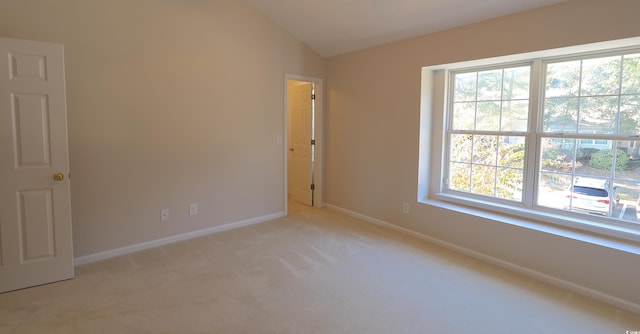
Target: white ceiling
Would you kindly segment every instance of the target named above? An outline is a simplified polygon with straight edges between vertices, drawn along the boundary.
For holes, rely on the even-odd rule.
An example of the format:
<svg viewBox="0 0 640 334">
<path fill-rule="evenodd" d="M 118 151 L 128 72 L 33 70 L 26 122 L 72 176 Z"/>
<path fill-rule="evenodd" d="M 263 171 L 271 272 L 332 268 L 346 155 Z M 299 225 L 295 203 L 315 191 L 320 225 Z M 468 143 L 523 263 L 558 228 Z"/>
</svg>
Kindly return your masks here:
<svg viewBox="0 0 640 334">
<path fill-rule="evenodd" d="M 442 30 L 566 1 L 567 0 L 313 0 L 247 0 L 290 33 L 323 56 L 327 57 Z"/>
</svg>

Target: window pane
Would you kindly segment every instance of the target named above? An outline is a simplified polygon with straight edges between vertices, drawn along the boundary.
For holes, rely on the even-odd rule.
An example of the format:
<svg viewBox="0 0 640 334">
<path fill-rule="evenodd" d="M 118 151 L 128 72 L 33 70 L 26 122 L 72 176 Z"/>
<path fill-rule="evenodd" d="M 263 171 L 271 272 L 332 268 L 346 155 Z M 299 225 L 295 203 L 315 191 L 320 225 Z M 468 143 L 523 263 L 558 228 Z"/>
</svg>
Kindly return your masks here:
<svg viewBox="0 0 640 334">
<path fill-rule="evenodd" d="M 480 164 L 496 166 L 497 148 L 497 136 L 481 135 L 474 135 L 473 138 L 473 149 L 472 162 L 476 164 Z"/>
<path fill-rule="evenodd" d="M 528 126 L 529 100 L 510 100 L 508 101 L 504 101 L 502 107 L 502 122 L 500 130 L 503 131 L 526 131 Z"/>
<path fill-rule="evenodd" d="M 540 206 L 548 207 L 557 209 L 561 209 L 565 208 L 568 197 L 567 196 L 566 191 L 569 187 L 571 183 L 571 176 L 549 172 L 540 172 L 539 177 L 537 199 L 536 203 Z"/>
<path fill-rule="evenodd" d="M 495 192 L 496 178 L 496 167 L 490 166 L 476 165 L 472 165 L 471 186 L 471 193 L 489 196 L 494 196 Z"/>
<path fill-rule="evenodd" d="M 450 171 L 449 188 L 453 190 L 463 191 L 468 192 L 470 191 L 470 185 L 471 165 L 464 163 L 450 163 Z"/>
<path fill-rule="evenodd" d="M 548 64 L 547 67 L 545 98 L 556 97 L 578 96 L 580 84 L 580 66 L 581 62 L 579 61 L 571 61 L 558 63 Z"/>
<path fill-rule="evenodd" d="M 454 79 L 455 83 L 454 96 L 454 102 L 469 101 L 476 101 L 477 72 L 472 73 L 466 73 L 456 74 Z"/>
<path fill-rule="evenodd" d="M 525 67 L 509 68 L 504 70 L 503 87 L 503 100 L 524 99 L 529 99 L 530 79 L 530 66 Z"/>
<path fill-rule="evenodd" d="M 618 97 L 586 97 L 581 100 L 579 122 L 579 133 L 616 134 L 616 116 L 618 108 Z"/>
<path fill-rule="evenodd" d="M 500 104 L 496 102 L 478 102 L 478 108 L 476 117 L 477 119 L 476 130 L 493 131 L 499 130 L 500 124 Z"/>
<path fill-rule="evenodd" d="M 511 200 L 518 201 L 522 201 L 523 181 L 523 169 L 507 168 L 498 168 L 498 177 L 496 187 L 496 197 Z"/>
<path fill-rule="evenodd" d="M 551 98 L 545 100 L 545 108 L 544 113 L 543 128 L 545 132 L 550 132 L 573 133 L 577 131 L 577 124 L 579 100 L 578 98 Z"/>
<path fill-rule="evenodd" d="M 612 141 L 606 140 L 601 140 L 597 141 L 591 140 L 587 143 L 579 142 L 577 148 L 577 154 L 575 173 L 578 176 L 593 177 L 602 177 L 611 178 L 612 174 L 612 164 L 613 162 L 611 146 L 612 148 Z"/>
<path fill-rule="evenodd" d="M 521 136 L 500 136 L 499 139 L 498 162 L 497 166 L 510 167 L 514 167 L 522 169 L 524 166 L 525 138 Z"/>
<path fill-rule="evenodd" d="M 453 117 L 452 128 L 455 130 L 473 130 L 475 127 L 475 102 L 461 102 L 459 103 L 454 103 L 453 110 Z"/>
<path fill-rule="evenodd" d="M 624 59 L 622 83 L 622 94 L 640 94 L 640 54 L 635 54 L 633 55 L 625 55 Z"/>
<path fill-rule="evenodd" d="M 591 59 L 584 60 L 582 66 L 582 71 L 581 96 L 607 95 L 619 94 L 621 63 L 621 56 L 614 56 L 616 57 L 611 57 Z"/>
<path fill-rule="evenodd" d="M 619 129 L 619 133 L 623 135 L 636 135 L 640 134 L 640 95 L 631 95 L 629 96 L 621 96 L 620 111 L 619 117 L 620 119 Z"/>
<path fill-rule="evenodd" d="M 541 157 L 541 170 L 544 171 L 560 173 L 573 173 L 575 160 L 575 139 L 551 138 L 542 138 Z"/>
<path fill-rule="evenodd" d="M 491 71 L 478 72 L 478 93 L 477 100 L 479 101 L 500 100 L 502 97 L 502 70 L 491 70 Z"/>
<path fill-rule="evenodd" d="M 632 141 L 624 140 L 622 141 L 616 141 L 614 178 L 621 180 L 627 180 L 633 182 L 640 182 L 640 158 L 639 160 L 640 141 Z"/>
<path fill-rule="evenodd" d="M 640 224 L 640 183 L 636 182 L 629 182 L 619 181 L 614 183 L 614 199 L 615 206 L 612 211 L 612 217 L 624 221 Z"/>
<path fill-rule="evenodd" d="M 472 142 L 472 136 L 467 134 L 452 134 L 450 140 L 450 160 L 453 162 L 464 162 L 469 163 L 471 162 Z"/>
</svg>

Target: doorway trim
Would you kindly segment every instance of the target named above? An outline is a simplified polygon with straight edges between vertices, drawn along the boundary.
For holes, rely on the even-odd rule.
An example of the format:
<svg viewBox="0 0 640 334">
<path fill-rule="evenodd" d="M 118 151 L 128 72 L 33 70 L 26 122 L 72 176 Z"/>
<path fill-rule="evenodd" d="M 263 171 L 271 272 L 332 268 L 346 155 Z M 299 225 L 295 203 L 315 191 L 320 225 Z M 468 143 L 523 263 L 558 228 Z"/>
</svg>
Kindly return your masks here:
<svg viewBox="0 0 640 334">
<path fill-rule="evenodd" d="M 323 139 L 323 128 L 324 102 L 323 104 L 324 90 L 323 79 L 314 77 L 285 73 L 284 82 L 283 134 L 282 150 L 284 158 L 284 184 L 283 188 L 284 196 L 284 213 L 288 214 L 288 146 L 289 141 L 287 128 L 289 120 L 288 109 L 288 81 L 293 80 L 313 83 L 315 87 L 314 127 L 313 134 L 315 140 L 314 157 L 314 165 L 313 163 L 314 172 L 312 181 L 315 187 L 313 196 L 313 207 L 324 207 L 323 194 Z"/>
</svg>

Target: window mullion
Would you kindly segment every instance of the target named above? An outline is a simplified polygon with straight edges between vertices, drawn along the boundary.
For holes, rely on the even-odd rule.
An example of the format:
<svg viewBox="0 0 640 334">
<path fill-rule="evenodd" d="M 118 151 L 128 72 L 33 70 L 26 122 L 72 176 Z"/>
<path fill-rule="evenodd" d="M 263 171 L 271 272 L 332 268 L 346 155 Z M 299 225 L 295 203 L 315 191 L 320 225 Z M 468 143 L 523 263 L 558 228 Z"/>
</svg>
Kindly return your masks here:
<svg viewBox="0 0 640 334">
<path fill-rule="evenodd" d="M 523 204 L 527 207 L 533 207 L 535 203 L 535 199 L 538 191 L 537 186 L 537 174 L 538 162 L 540 155 L 540 147 L 541 141 L 538 132 L 542 130 L 544 99 L 543 65 L 539 59 L 532 62 L 531 71 L 531 76 L 529 107 L 529 121 L 528 134 L 526 135 L 524 179 L 523 194 Z"/>
</svg>

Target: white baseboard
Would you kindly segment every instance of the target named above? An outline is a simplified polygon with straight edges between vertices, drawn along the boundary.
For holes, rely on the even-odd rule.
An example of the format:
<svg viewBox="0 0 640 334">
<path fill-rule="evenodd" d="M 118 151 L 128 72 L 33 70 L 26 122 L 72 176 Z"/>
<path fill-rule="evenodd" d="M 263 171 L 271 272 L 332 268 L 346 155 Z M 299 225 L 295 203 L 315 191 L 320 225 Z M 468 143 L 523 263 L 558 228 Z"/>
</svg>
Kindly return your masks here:
<svg viewBox="0 0 640 334">
<path fill-rule="evenodd" d="M 554 285 L 574 292 L 615 306 L 621 309 L 623 309 L 640 315 L 640 305 L 566 280 L 559 278 L 513 263 L 506 261 L 463 247 L 396 225 L 371 217 L 330 204 L 325 204 L 327 208 L 375 225 L 379 226 L 405 234 L 410 235 L 423 240 L 472 257 L 524 275 L 552 285 Z"/>
<path fill-rule="evenodd" d="M 213 227 L 186 233 L 146 242 L 102 252 L 74 258 L 74 266 L 78 266 L 103 260 L 139 251 L 161 246 L 206 235 L 239 228 L 261 223 L 287 216 L 284 212 L 277 213 L 236 222 Z"/>
</svg>

